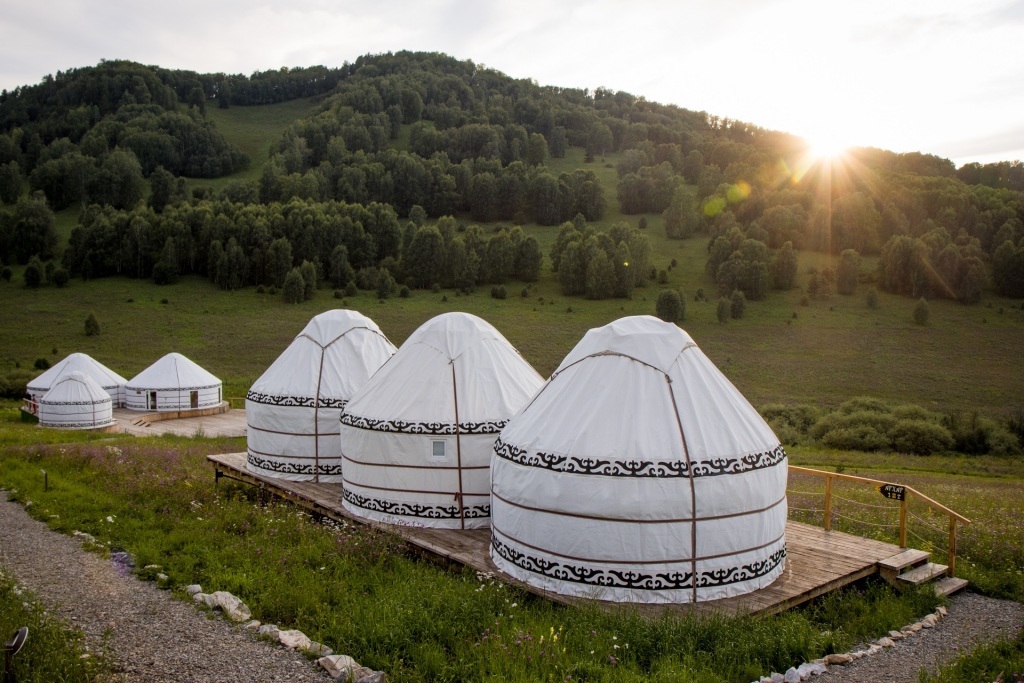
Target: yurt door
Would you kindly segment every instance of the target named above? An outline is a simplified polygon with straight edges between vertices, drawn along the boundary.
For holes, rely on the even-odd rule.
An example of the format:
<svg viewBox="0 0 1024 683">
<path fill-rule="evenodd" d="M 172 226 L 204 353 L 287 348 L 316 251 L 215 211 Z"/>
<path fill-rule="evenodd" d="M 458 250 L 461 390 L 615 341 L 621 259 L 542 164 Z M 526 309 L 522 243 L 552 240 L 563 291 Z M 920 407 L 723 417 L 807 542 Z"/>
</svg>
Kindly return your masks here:
<svg viewBox="0 0 1024 683">
<path fill-rule="evenodd" d="M 198 408 L 198 390 L 194 390 L 190 392 L 190 408 L 194 409 Z"/>
<path fill-rule="evenodd" d="M 157 391 L 149 391 L 148 394 L 148 400 L 147 405 L 148 409 L 153 410 L 157 409 Z"/>
</svg>

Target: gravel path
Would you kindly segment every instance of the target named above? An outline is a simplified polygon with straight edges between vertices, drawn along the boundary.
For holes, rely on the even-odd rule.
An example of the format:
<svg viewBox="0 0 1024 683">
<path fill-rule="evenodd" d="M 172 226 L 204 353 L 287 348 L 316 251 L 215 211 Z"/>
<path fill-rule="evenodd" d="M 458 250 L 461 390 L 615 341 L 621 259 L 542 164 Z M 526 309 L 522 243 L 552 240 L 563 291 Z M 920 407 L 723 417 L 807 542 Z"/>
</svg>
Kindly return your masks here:
<svg viewBox="0 0 1024 683">
<path fill-rule="evenodd" d="M 947 615 L 931 629 L 924 629 L 897 642 L 895 647 L 885 649 L 872 656 L 863 657 L 847 665 L 830 667 L 829 672 L 811 680 L 824 683 L 900 683 L 917 681 L 919 670 L 923 667 L 933 674 L 940 665 L 947 664 L 964 651 L 969 651 L 980 643 L 1014 635 L 1024 624 L 1024 605 L 1012 601 L 989 598 L 967 592 L 963 592 L 951 597 Z"/>
<path fill-rule="evenodd" d="M 323 682 L 331 679 L 303 655 L 260 641 L 221 618 L 213 618 L 146 581 L 121 575 L 110 560 L 82 550 L 80 540 L 50 531 L 45 524 L 31 519 L 19 504 L 8 502 L 6 492 L 0 491 L 0 563 L 19 585 L 34 593 L 52 612 L 83 631 L 92 650 L 99 651 L 107 633 L 107 655 L 113 663 L 113 682 L 191 682 L 202 683 L 256 681 Z"/>
</svg>

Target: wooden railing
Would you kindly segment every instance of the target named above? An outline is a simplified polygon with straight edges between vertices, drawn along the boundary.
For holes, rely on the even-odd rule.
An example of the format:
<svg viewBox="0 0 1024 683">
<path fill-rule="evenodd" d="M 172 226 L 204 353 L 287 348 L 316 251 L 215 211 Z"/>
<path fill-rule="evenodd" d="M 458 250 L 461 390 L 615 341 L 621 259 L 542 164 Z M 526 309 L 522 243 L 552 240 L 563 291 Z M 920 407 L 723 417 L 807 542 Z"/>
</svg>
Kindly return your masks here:
<svg viewBox="0 0 1024 683">
<path fill-rule="evenodd" d="M 232 409 L 239 409 L 245 407 L 245 397 L 227 397 L 227 401 Z"/>
<path fill-rule="evenodd" d="M 857 482 L 874 487 L 887 497 L 900 503 L 899 530 L 899 544 L 901 548 L 907 548 L 907 512 L 908 496 L 912 495 L 936 511 L 948 517 L 948 563 L 947 575 L 953 577 L 955 570 L 956 540 L 957 522 L 967 524 L 972 523 L 969 519 L 916 490 L 912 487 L 865 477 L 790 465 L 789 471 L 823 477 L 825 481 L 824 506 L 824 530 L 831 530 L 832 522 L 832 492 L 834 480 Z"/>
</svg>

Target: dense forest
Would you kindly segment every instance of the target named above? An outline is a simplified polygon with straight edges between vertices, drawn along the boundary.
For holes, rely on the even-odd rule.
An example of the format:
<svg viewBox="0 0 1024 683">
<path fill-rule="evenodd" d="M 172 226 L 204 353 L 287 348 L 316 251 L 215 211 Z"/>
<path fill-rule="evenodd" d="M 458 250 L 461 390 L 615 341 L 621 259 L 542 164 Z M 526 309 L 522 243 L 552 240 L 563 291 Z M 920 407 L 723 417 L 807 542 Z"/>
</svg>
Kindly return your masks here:
<svg viewBox="0 0 1024 683">
<path fill-rule="evenodd" d="M 182 273 L 201 273 L 225 289 L 254 285 L 282 287 L 301 276 L 307 290 L 325 281 L 339 289 L 356 286 L 389 295 L 400 287 L 455 287 L 537 280 L 542 260 L 539 245 L 516 225 L 562 226 L 549 260 L 566 295 L 626 297 L 653 277 L 643 215 L 662 214 L 667 236 L 708 240 L 707 276 L 725 297 L 737 291 L 753 301 L 794 285 L 799 251 L 836 254 L 835 267 L 812 277 L 813 292 L 852 292 L 861 276 L 861 257 L 878 256 L 878 271 L 870 275 L 881 289 L 914 297 L 943 297 L 974 304 L 988 287 L 1005 296 L 1024 297 L 1024 169 L 1019 162 L 960 167 L 932 155 L 859 148 L 831 165 L 807 163 L 803 141 L 789 135 L 620 92 L 541 86 L 438 53 L 402 53 L 365 56 L 336 69 L 317 67 L 239 75 L 199 74 L 115 61 L 66 72 L 0 95 L 0 253 L 3 263 L 34 261 L 61 280 L 122 275 L 171 283 Z M 316 112 L 294 123 L 275 144 L 257 180 L 234 180 L 217 193 L 190 187 L 187 179 L 232 176 L 251 162 L 206 119 L 206 108 L 264 104 L 315 96 Z M 625 216 L 641 216 L 638 228 L 623 222 L 596 230 L 608 211 L 610 192 L 586 164 L 602 164 L 615 153 L 615 200 Z M 52 211 L 80 206 L 79 222 L 66 246 L 59 244 Z M 585 149 L 585 168 L 556 173 L 549 164 L 572 147 Z"/>
</svg>

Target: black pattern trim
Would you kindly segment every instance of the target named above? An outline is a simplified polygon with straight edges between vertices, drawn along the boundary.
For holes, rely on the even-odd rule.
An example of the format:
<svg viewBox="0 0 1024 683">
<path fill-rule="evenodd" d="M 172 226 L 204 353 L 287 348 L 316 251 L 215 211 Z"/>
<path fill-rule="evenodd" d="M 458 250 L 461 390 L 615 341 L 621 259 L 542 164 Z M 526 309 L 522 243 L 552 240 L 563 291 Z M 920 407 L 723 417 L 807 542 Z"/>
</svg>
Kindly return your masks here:
<svg viewBox="0 0 1024 683">
<path fill-rule="evenodd" d="M 343 409 L 348 402 L 347 399 L 320 397 L 319 401 L 307 396 L 285 396 L 261 393 L 250 390 L 246 396 L 246 400 L 265 405 L 293 407 L 307 407 L 336 408 Z"/>
<path fill-rule="evenodd" d="M 112 419 L 108 421 L 95 423 L 82 422 L 60 423 L 50 422 L 40 419 L 40 426 L 48 428 L 77 428 L 86 429 L 99 428 L 113 425 L 118 423 L 116 419 Z"/>
<path fill-rule="evenodd" d="M 137 387 L 127 386 L 125 387 L 126 391 L 131 391 L 139 393 L 143 393 L 155 391 L 160 392 L 174 392 L 200 390 L 218 388 L 222 387 L 222 383 L 217 383 L 217 384 L 198 386 L 186 387 L 166 387 L 162 388 L 154 387 Z"/>
<path fill-rule="evenodd" d="M 690 476 L 691 470 L 685 460 L 666 461 L 614 460 L 559 455 L 541 452 L 533 453 L 497 438 L 494 450 L 498 457 L 523 466 L 541 468 L 564 473 L 626 477 L 686 478 Z M 693 463 L 692 474 L 693 478 L 731 474 L 737 474 L 772 467 L 784 461 L 787 456 L 781 443 L 774 450 L 748 454 L 732 458 L 718 458 L 713 460 Z"/>
<path fill-rule="evenodd" d="M 38 403 L 43 406 L 71 406 L 102 405 L 112 403 L 112 399 L 108 398 L 104 400 L 102 399 L 98 401 L 64 401 L 60 402 L 54 401 L 39 400 Z"/>
<path fill-rule="evenodd" d="M 456 504 L 445 506 L 424 505 L 410 502 L 399 502 L 363 496 L 345 488 L 342 493 L 345 501 L 357 507 L 371 511 L 398 516 L 413 517 L 427 519 L 473 519 L 488 518 L 490 514 L 490 505 L 486 504 L 474 506 L 462 506 L 460 515 L 460 507 Z"/>
<path fill-rule="evenodd" d="M 681 590 L 693 588 L 693 571 L 662 572 L 642 572 L 620 569 L 603 569 L 531 556 L 504 543 L 492 533 L 492 548 L 499 557 L 524 570 L 558 580 L 608 588 L 623 588 L 645 590 Z M 703 571 L 698 575 L 697 588 L 718 587 L 753 580 L 769 574 L 781 564 L 786 556 L 786 546 L 784 545 L 768 557 L 742 566 Z"/>
<path fill-rule="evenodd" d="M 247 464 L 256 468 L 281 474 L 326 475 L 342 475 L 342 468 L 340 464 L 333 465 L 321 463 L 318 471 L 315 464 L 309 464 L 294 462 L 282 462 L 260 457 L 249 451 L 247 455 Z"/>
<path fill-rule="evenodd" d="M 477 422 L 464 422 L 459 424 L 442 422 L 408 422 L 401 420 L 376 419 L 356 416 L 343 412 L 339 420 L 344 425 L 367 430 L 395 433 L 441 435 L 469 434 L 499 434 L 509 420 Z"/>
</svg>

